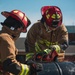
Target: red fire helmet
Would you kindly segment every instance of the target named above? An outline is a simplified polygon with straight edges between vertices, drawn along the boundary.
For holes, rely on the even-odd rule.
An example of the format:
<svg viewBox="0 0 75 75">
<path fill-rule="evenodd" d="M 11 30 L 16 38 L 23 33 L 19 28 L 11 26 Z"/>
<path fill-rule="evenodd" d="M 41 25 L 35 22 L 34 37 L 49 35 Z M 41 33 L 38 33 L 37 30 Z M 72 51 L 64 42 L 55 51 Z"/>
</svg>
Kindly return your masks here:
<svg viewBox="0 0 75 75">
<path fill-rule="evenodd" d="M 49 27 L 54 27 L 55 28 L 61 25 L 62 23 L 62 13 L 59 7 L 55 6 L 43 6 L 41 9 L 41 13 L 44 20 Z"/>
<path fill-rule="evenodd" d="M 28 30 L 26 28 L 31 24 L 29 23 L 28 23 L 30 20 L 26 17 L 25 13 L 21 12 L 23 11 L 17 10 L 13 10 L 10 12 L 5 11 L 1 12 L 2 15 L 6 17 L 6 18 L 10 16 L 16 19 L 17 20 L 19 20 L 22 24 L 24 28 L 23 28 L 22 32 L 26 32 Z M 29 21 L 28 21 L 28 20 L 29 20 Z"/>
</svg>

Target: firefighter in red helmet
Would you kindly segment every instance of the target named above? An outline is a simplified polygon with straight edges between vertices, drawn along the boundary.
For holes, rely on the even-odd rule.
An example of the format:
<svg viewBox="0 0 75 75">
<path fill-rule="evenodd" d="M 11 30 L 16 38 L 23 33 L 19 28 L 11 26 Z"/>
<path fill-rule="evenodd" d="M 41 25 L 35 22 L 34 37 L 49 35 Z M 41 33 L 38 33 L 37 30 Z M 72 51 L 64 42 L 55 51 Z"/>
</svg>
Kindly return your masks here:
<svg viewBox="0 0 75 75">
<path fill-rule="evenodd" d="M 57 7 L 55 6 L 53 7 L 49 6 L 51 7 L 47 6 L 46 7 L 42 7 L 41 9 L 43 18 L 44 21 L 45 19 L 46 25 L 47 25 L 51 28 L 52 26 L 52 30 L 54 28 L 56 28 L 62 24 L 62 14 L 61 10 Z"/>
<path fill-rule="evenodd" d="M 55 6 L 44 6 L 41 8 L 41 12 L 42 16 L 41 20 L 37 21 L 39 22 L 34 23 L 28 32 L 27 35 L 25 42 L 25 48 L 27 49 L 24 49 L 28 52 L 36 52 L 34 53 L 44 51 L 50 49 L 55 48 L 58 53 L 58 58 L 56 58 L 60 61 L 63 61 L 64 60 L 65 52 L 65 51 L 68 46 L 68 32 L 64 24 L 62 24 L 62 13 L 59 7 Z"/>
<path fill-rule="evenodd" d="M 13 10 L 10 12 L 5 11 L 1 12 L 2 15 L 6 17 L 7 18 L 3 21 L 5 22 L 1 22 L 2 28 L 2 30 L 0 32 L 0 75 L 27 75 L 31 73 L 31 68 L 33 72 L 33 69 L 37 70 L 36 69 L 36 68 L 31 65 L 33 64 L 37 67 L 36 63 L 35 65 L 34 62 L 30 62 L 30 65 L 28 64 L 29 65 L 21 63 L 16 60 L 16 56 L 18 53 L 18 51 L 15 45 L 15 42 L 18 37 L 19 37 L 21 32 L 25 32 L 26 34 L 27 28 L 31 23 L 27 16 L 22 11 L 18 10 Z"/>
</svg>

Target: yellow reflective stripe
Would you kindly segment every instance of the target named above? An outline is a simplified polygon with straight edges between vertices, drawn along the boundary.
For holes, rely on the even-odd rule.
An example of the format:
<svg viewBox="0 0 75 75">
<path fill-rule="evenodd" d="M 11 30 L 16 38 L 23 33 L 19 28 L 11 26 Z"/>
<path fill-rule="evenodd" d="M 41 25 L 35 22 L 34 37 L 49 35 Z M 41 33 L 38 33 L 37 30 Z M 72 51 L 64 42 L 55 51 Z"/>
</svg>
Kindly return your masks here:
<svg viewBox="0 0 75 75">
<path fill-rule="evenodd" d="M 47 53 L 45 54 L 48 54 L 52 51 L 50 49 L 46 49 L 43 51 Z"/>
<path fill-rule="evenodd" d="M 29 67 L 27 65 L 23 64 L 21 64 L 22 68 L 22 70 L 20 74 L 21 75 L 28 75 L 29 73 Z"/>
<path fill-rule="evenodd" d="M 34 55 L 34 53 L 29 53 L 25 55 L 28 57 Z"/>
<path fill-rule="evenodd" d="M 38 52 L 42 51 L 39 46 L 37 42 L 35 44 L 35 48 L 36 52 Z"/>
<path fill-rule="evenodd" d="M 34 54 L 35 53 L 27 53 L 26 56 L 26 61 L 32 58 Z"/>
<path fill-rule="evenodd" d="M 50 45 L 57 45 L 59 43 L 57 42 L 52 43 L 54 42 L 50 42 L 44 39 L 41 40 L 39 40 L 40 45 L 41 44 L 45 44 L 48 48 Z"/>
<path fill-rule="evenodd" d="M 44 44 L 44 41 L 43 40 L 39 40 L 40 43 L 43 44 Z"/>
<path fill-rule="evenodd" d="M 49 47 L 51 43 L 49 41 L 45 40 L 44 41 L 47 47 Z"/>
<path fill-rule="evenodd" d="M 44 39 L 40 40 L 38 40 L 40 41 L 35 43 L 35 48 L 36 52 L 38 52 L 42 51 L 40 47 L 39 46 L 39 42 L 42 46 L 43 44 L 47 46 L 48 49 L 51 45 L 58 45 L 58 42 L 50 42 Z M 60 48 L 58 47 L 57 47 L 58 49 Z M 59 50 L 59 52 L 60 52 L 60 51 Z"/>
</svg>

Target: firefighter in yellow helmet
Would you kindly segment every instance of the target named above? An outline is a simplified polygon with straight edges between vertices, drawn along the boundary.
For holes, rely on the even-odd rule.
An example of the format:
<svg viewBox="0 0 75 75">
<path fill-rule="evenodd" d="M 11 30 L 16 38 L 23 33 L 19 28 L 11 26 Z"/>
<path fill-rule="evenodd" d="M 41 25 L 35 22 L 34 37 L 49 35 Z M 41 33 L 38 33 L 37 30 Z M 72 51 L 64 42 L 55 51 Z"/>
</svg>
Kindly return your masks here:
<svg viewBox="0 0 75 75">
<path fill-rule="evenodd" d="M 0 32 L 0 75 L 27 75 L 32 73 L 33 72 L 33 68 L 35 72 L 36 70 L 37 64 L 34 64 L 34 62 L 30 62 L 27 66 L 27 64 L 23 64 L 19 62 L 16 60 L 16 56 L 18 52 L 16 47 L 15 46 L 15 42 L 18 37 L 19 37 L 21 32 L 25 32 L 26 34 L 27 28 L 30 24 L 31 22 L 30 21 L 25 14 L 26 13 L 21 12 L 23 11 L 17 10 L 13 10 L 10 12 L 5 11 L 1 12 L 2 15 L 6 17 L 7 18 L 3 21 L 5 22 L 1 22 L 2 28 L 2 30 Z M 33 63 L 35 66 L 35 67 L 32 66 Z M 38 65 L 40 65 L 39 63 Z"/>
<path fill-rule="evenodd" d="M 65 53 L 65 51 L 68 46 L 68 32 L 64 24 L 62 24 L 62 18 L 63 20 L 62 15 L 62 13 L 59 7 L 55 6 L 43 6 L 41 9 L 42 16 L 41 20 L 40 20 L 32 25 L 32 26 L 28 32 L 25 42 L 25 48 L 27 49 L 24 49 L 28 52 L 36 52 L 34 53 L 44 51 L 48 50 L 48 49 L 53 47 L 54 48 L 55 46 L 57 53 L 58 51 L 58 58 L 56 58 L 60 61 L 63 61 Z"/>
</svg>

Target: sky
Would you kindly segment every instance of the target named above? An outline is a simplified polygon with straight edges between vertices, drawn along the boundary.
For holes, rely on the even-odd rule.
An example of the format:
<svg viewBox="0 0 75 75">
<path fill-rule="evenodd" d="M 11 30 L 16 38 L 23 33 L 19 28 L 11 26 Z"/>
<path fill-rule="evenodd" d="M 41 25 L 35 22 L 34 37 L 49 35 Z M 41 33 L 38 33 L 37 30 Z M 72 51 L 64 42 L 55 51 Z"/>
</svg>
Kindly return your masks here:
<svg viewBox="0 0 75 75">
<path fill-rule="evenodd" d="M 28 17 L 31 21 L 31 25 L 29 26 L 27 30 L 29 30 L 32 25 L 36 22 L 37 22 L 37 20 L 41 19 L 42 15 L 41 17 L 41 7 L 46 6 L 53 6 L 51 5 L 57 6 L 61 9 L 63 16 L 63 22 L 66 26 L 69 25 L 75 25 L 75 0 L 0 0 L 0 13 L 3 11 L 9 11 L 9 12 L 15 9 L 17 9 L 23 11 Z M 0 14 L 0 22 L 3 22 L 5 19 L 5 17 Z M 26 37 L 27 33 L 21 33 L 20 37 Z M 0 30 L 2 26 L 0 24 Z"/>
</svg>

